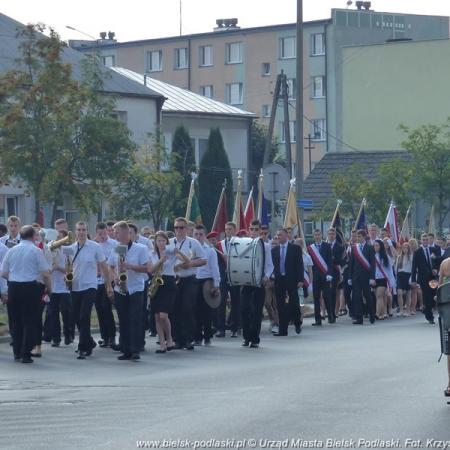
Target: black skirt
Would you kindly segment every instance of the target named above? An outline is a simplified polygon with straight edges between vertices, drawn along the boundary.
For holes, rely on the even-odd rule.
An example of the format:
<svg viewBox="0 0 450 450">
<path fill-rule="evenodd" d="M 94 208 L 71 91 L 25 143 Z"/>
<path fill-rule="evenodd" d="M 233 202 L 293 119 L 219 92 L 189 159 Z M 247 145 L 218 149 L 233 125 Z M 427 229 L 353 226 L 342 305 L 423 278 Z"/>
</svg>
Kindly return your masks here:
<svg viewBox="0 0 450 450">
<path fill-rule="evenodd" d="M 384 279 L 376 279 L 376 285 L 377 289 L 379 287 L 387 287 L 387 280 L 383 278 Z"/>
<path fill-rule="evenodd" d="M 411 273 L 403 272 L 398 272 L 397 275 L 397 288 L 401 290 L 410 290 L 411 288 L 409 281 L 411 276 Z"/>
<path fill-rule="evenodd" d="M 151 311 L 154 313 L 165 313 L 170 314 L 173 310 L 176 294 L 176 288 L 175 277 L 163 275 L 164 284 L 158 288 L 157 292 L 154 298 L 151 299 Z"/>
</svg>

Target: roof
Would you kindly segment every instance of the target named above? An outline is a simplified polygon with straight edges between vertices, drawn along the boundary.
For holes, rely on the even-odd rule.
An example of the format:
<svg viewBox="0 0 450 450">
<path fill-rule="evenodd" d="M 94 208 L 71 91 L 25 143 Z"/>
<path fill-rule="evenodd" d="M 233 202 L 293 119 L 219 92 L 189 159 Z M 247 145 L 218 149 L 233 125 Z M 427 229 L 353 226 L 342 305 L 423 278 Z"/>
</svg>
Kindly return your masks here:
<svg viewBox="0 0 450 450">
<path fill-rule="evenodd" d="M 145 75 L 140 74 L 125 68 L 115 67 L 111 67 L 115 72 L 124 76 L 167 98 L 163 105 L 162 110 L 163 113 L 176 113 L 180 112 L 185 113 L 209 114 L 241 118 L 256 118 L 255 114 L 238 108 L 203 96 L 182 88 L 180 88 Z"/>
<path fill-rule="evenodd" d="M 0 12 L 0 74 L 15 69 L 20 69 L 17 60 L 22 56 L 19 48 L 20 40 L 16 35 L 19 30 L 25 26 Z M 162 99 L 161 95 L 144 86 L 101 65 L 100 69 L 103 74 L 103 92 L 113 93 L 128 96 L 133 96 Z M 71 48 L 65 48 L 62 57 L 62 61 L 72 65 L 72 75 L 75 80 L 81 81 L 83 77 L 82 68 L 82 60 L 87 57 L 83 54 Z"/>
<path fill-rule="evenodd" d="M 296 29 L 296 22 L 292 23 L 280 24 L 245 28 L 235 28 L 219 31 L 213 31 L 176 36 L 162 37 L 122 42 L 115 42 L 111 44 L 102 43 L 100 46 L 101 49 L 125 47 L 145 45 L 162 42 L 180 41 L 206 37 L 222 37 L 231 34 L 242 34 L 291 29 L 291 28 Z M 330 19 L 317 20 L 304 22 L 303 26 L 314 26 L 327 24 L 333 21 Z M 98 46 L 98 41 L 91 41 L 91 45 L 84 45 L 78 49 L 84 51 L 87 49 Z"/>
<path fill-rule="evenodd" d="M 376 176 L 378 167 L 382 164 L 399 158 L 406 161 L 410 159 L 410 154 L 406 151 L 398 151 L 381 151 L 343 152 L 327 153 L 316 165 L 305 181 L 304 186 L 304 198 L 313 201 L 314 207 L 319 207 L 322 202 L 334 196 L 331 183 L 331 174 L 343 172 L 351 166 L 356 164 L 361 166 L 361 175 L 369 181 L 374 180 Z"/>
</svg>

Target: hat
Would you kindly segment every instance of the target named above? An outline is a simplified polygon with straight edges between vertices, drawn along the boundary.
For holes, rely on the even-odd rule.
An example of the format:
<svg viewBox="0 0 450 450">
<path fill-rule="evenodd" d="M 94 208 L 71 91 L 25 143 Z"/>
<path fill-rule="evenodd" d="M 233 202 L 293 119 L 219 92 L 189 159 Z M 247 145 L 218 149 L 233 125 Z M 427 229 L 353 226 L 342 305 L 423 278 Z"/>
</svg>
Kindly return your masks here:
<svg viewBox="0 0 450 450">
<path fill-rule="evenodd" d="M 216 231 L 212 231 L 206 235 L 207 239 L 215 238 L 219 236 L 219 233 Z"/>
</svg>

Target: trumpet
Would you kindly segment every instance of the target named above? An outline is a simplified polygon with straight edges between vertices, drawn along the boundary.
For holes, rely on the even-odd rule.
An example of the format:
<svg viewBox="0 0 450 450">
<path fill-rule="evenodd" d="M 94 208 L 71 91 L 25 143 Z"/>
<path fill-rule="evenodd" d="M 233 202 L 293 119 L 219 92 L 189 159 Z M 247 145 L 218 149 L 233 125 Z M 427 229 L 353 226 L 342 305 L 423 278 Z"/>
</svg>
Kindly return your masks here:
<svg viewBox="0 0 450 450">
<path fill-rule="evenodd" d="M 59 248 L 59 247 L 74 244 L 75 240 L 73 233 L 69 231 L 67 236 L 59 240 L 53 241 L 49 246 L 50 251 L 53 251 Z"/>
<path fill-rule="evenodd" d="M 121 268 L 125 261 L 125 258 L 128 248 L 126 245 L 117 245 L 115 248 L 116 253 L 119 255 L 119 265 L 118 269 L 119 271 L 118 279 L 119 283 L 119 292 L 124 295 L 127 294 L 128 290 L 127 285 L 127 274 L 125 270 L 122 271 Z"/>
</svg>

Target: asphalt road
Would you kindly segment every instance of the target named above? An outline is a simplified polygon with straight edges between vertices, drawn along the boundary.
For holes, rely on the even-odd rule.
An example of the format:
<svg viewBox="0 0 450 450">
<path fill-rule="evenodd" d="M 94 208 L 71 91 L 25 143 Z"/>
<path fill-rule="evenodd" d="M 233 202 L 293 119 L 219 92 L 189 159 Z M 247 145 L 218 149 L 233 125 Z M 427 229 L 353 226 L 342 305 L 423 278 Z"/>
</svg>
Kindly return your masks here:
<svg viewBox="0 0 450 450">
<path fill-rule="evenodd" d="M 108 349 L 97 349 L 88 361 L 75 360 L 74 346 L 55 348 L 45 347 L 43 358 L 28 365 L 13 362 L 9 345 L 0 343 L 0 449 L 134 449 L 138 440 L 229 440 L 228 449 L 239 445 L 248 448 L 278 448 L 287 445 L 327 447 L 327 439 L 356 439 L 348 444 L 357 448 L 381 448 L 382 442 L 390 440 L 400 448 L 415 448 L 428 448 L 438 445 L 426 439 L 450 440 L 450 408 L 442 394 L 447 381 L 445 363 L 437 364 L 439 353 L 438 328 L 425 323 L 421 315 L 414 318 L 400 318 L 373 325 L 352 326 L 348 318 L 339 319 L 339 323 L 316 329 L 306 319 L 302 335 L 283 338 L 271 337 L 264 326 L 261 349 L 241 348 L 239 340 L 216 339 L 211 347 L 197 348 L 194 352 L 180 351 L 156 356 L 153 338 L 140 362 L 116 361 L 117 354 Z M 346 443 L 329 443 L 328 448 L 344 448 Z M 358 439 L 383 440 L 376 443 L 358 443 Z M 210 441 L 203 447 L 210 448 L 217 444 Z M 186 441 L 173 443 L 186 448 Z"/>
</svg>

